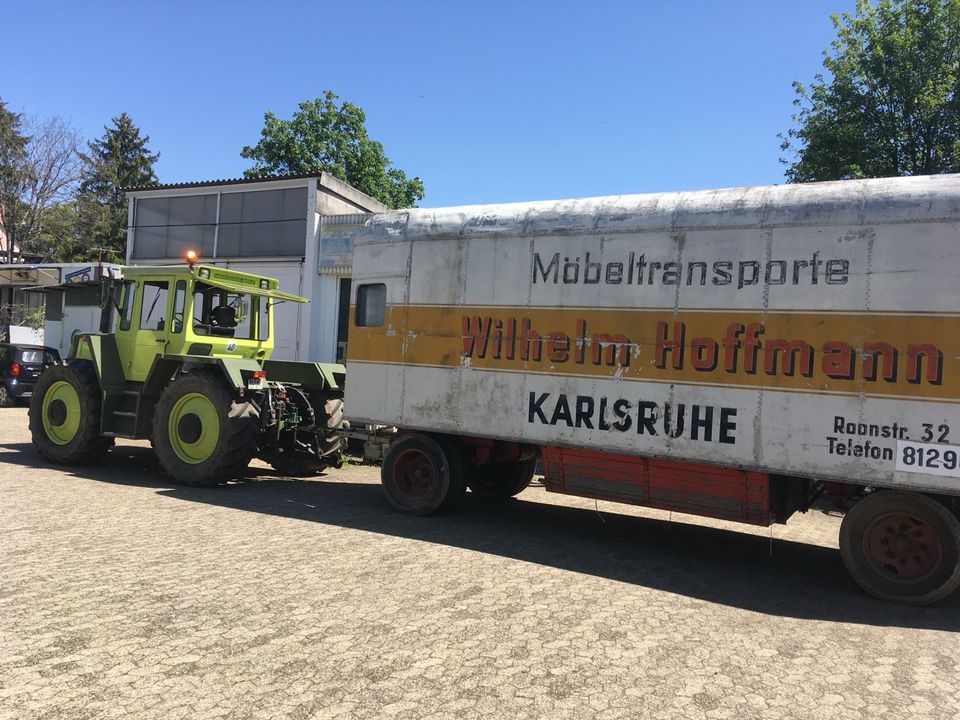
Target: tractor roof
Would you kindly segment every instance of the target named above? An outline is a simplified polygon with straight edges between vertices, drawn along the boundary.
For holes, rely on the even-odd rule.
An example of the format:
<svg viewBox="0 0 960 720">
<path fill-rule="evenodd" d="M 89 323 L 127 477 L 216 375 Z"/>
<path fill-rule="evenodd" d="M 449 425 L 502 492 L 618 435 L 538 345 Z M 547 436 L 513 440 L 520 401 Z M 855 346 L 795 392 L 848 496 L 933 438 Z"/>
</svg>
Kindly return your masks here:
<svg viewBox="0 0 960 720">
<path fill-rule="evenodd" d="M 307 298 L 279 290 L 279 281 L 273 278 L 209 265 L 173 265 L 169 266 L 127 266 L 123 268 L 124 278 L 135 278 L 141 276 L 180 276 L 182 280 L 189 277 L 195 282 L 200 282 L 232 292 L 255 295 L 283 301 L 308 302 Z"/>
</svg>

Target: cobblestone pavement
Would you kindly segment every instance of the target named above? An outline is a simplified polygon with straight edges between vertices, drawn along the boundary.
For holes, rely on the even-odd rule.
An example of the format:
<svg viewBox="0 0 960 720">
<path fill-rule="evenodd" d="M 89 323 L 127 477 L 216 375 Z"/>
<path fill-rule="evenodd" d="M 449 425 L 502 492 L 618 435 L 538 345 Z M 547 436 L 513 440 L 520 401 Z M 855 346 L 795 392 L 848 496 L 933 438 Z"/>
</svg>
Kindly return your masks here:
<svg viewBox="0 0 960 720">
<path fill-rule="evenodd" d="M 28 439 L 24 407 L 0 411 L 0 719 L 51 718 L 529 718 L 956 718 L 960 713 L 960 598 L 924 610 L 899 607 L 865 598 L 845 575 L 835 544 L 839 519 L 811 512 L 775 529 L 772 545 L 767 531 L 660 513 L 548 494 L 534 485 L 515 501 L 493 506 L 469 501 L 461 512 L 446 517 L 412 518 L 391 513 L 381 496 L 375 467 L 351 466 L 312 481 L 290 481 L 264 470 L 262 479 L 215 489 L 176 488 L 156 469 L 144 444 L 120 446 L 94 468 L 51 468 L 34 453 Z"/>
</svg>

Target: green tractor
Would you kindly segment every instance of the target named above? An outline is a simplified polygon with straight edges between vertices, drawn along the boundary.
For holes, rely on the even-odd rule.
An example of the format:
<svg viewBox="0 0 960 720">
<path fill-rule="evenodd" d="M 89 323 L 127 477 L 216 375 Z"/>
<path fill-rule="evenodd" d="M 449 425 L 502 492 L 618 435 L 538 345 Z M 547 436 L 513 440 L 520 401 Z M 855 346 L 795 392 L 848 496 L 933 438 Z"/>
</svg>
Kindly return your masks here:
<svg viewBox="0 0 960 720">
<path fill-rule="evenodd" d="M 344 369 L 341 365 L 269 360 L 273 347 L 273 307 L 279 302 L 306 302 L 305 298 L 279 291 L 277 280 L 218 267 L 192 264 L 172 267 L 132 267 L 123 269 L 123 279 L 107 281 L 102 287 L 103 309 L 100 331 L 74 335 L 68 360 L 44 371 L 35 388 L 29 413 L 32 442 L 44 457 L 59 464 L 76 464 L 98 460 L 113 444 L 115 438 L 150 439 L 162 467 L 180 484 L 215 485 L 242 475 L 251 459 L 257 456 L 285 475 L 306 476 L 340 464 Z"/>
</svg>

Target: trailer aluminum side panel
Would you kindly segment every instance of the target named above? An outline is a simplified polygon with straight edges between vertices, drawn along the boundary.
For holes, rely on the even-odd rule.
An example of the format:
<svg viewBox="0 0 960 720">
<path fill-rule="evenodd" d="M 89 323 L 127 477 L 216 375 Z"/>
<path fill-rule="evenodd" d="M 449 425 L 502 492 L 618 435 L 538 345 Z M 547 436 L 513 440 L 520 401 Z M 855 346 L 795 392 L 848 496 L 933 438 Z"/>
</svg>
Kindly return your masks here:
<svg viewBox="0 0 960 720">
<path fill-rule="evenodd" d="M 426 430 L 686 460 L 826 479 L 959 493 L 960 482 L 960 175 L 765 187 L 392 212 L 374 217 L 354 240 L 354 288 L 346 394 L 350 416 L 360 420 Z M 381 283 L 386 291 L 382 325 L 375 311 L 358 318 L 357 293 L 368 292 L 363 310 L 377 301 Z"/>
</svg>

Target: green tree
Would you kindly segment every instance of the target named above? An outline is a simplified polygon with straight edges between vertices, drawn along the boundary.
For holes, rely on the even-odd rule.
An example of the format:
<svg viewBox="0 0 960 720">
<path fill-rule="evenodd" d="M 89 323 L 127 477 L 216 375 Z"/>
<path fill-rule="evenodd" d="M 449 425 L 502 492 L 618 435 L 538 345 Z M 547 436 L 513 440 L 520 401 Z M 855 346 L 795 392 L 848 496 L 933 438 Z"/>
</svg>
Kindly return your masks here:
<svg viewBox="0 0 960 720">
<path fill-rule="evenodd" d="M 0 99 L 0 225 L 5 243 L 5 255 L 2 262 L 13 262 L 16 242 L 16 234 L 15 220 L 21 212 L 21 204 L 20 191 L 26 176 L 27 144 L 29 139 L 23 132 L 22 115 L 8 110 L 5 103 Z"/>
<path fill-rule="evenodd" d="M 24 117 L 7 109 L 6 104 L 0 99 L 0 220 L 6 244 L 3 262 L 17 262 L 22 255 L 44 255 L 39 246 L 46 209 L 51 205 L 68 199 L 74 192 L 78 175 L 77 137 L 74 131 L 58 118 L 41 121 Z"/>
<path fill-rule="evenodd" d="M 112 119 L 113 127 L 104 127 L 104 136 L 87 144 L 89 153 L 81 154 L 83 165 L 79 192 L 77 198 L 77 218 L 80 237 L 86 245 L 86 259 L 92 259 L 93 254 L 100 255 L 100 249 L 107 250 L 104 259 L 116 260 L 125 257 L 127 217 L 127 203 L 124 190 L 156 183 L 157 179 L 153 167 L 160 155 L 150 153 L 147 147 L 149 136 L 141 136 L 140 130 L 125 112 Z"/>
<path fill-rule="evenodd" d="M 301 102 L 290 120 L 281 119 L 271 112 L 265 113 L 261 137 L 257 145 L 242 147 L 241 157 L 255 161 L 254 166 L 244 172 L 246 177 L 255 178 L 289 174 L 311 174 L 325 172 L 342 180 L 393 208 L 411 207 L 424 196 L 424 186 L 419 178 L 408 178 L 402 170 L 395 168 L 385 154 L 382 144 L 370 138 L 365 127 L 366 115 L 360 107 L 345 101 L 337 105 L 338 96 L 328 90 L 321 98 Z"/>
<path fill-rule="evenodd" d="M 95 259 L 89 244 L 84 242 L 78 231 L 78 215 L 76 202 L 71 200 L 54 204 L 44 209 L 43 216 L 42 229 L 37 242 L 37 252 L 46 262 L 83 262 Z"/>
<path fill-rule="evenodd" d="M 838 37 L 823 54 L 826 74 L 818 74 L 809 88 L 795 81 L 795 127 L 782 136 L 782 150 L 793 155 L 785 174 L 790 182 L 957 172 L 960 168 L 960 0 L 881 0 L 875 5 L 866 0 L 857 0 L 856 12 L 831 16 Z"/>
</svg>

